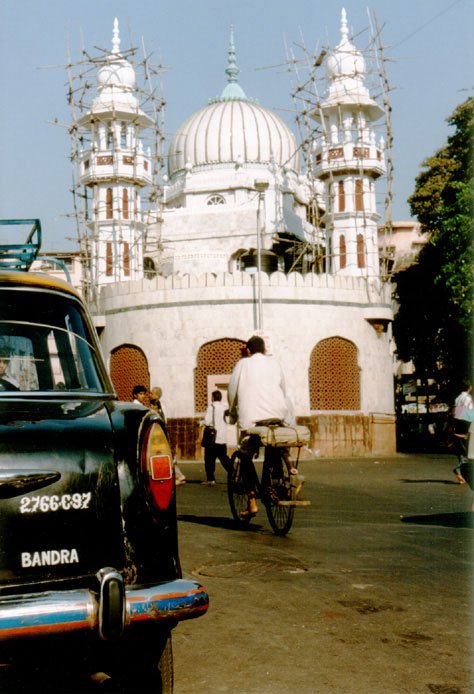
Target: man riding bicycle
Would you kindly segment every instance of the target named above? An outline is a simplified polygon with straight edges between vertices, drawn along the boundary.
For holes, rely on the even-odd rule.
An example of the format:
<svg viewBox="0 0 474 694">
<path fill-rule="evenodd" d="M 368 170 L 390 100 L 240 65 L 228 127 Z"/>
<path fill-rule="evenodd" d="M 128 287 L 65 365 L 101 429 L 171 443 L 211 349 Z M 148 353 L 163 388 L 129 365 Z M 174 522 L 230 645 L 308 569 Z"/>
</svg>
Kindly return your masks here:
<svg viewBox="0 0 474 694">
<path fill-rule="evenodd" d="M 277 420 L 291 424 L 295 423 L 292 405 L 287 396 L 283 373 L 279 364 L 274 358 L 266 355 L 264 340 L 258 336 L 252 336 L 246 344 L 247 355 L 238 361 L 233 371 L 228 388 L 229 413 L 231 422 L 237 422 L 240 430 L 240 449 L 242 453 L 242 474 L 245 487 L 249 500 L 247 511 L 242 511 L 240 515 L 255 515 L 258 511 L 255 495 L 255 470 L 251 460 L 260 447 L 260 439 L 254 435 L 248 435 L 247 431 L 259 422 L 270 419 Z"/>
</svg>

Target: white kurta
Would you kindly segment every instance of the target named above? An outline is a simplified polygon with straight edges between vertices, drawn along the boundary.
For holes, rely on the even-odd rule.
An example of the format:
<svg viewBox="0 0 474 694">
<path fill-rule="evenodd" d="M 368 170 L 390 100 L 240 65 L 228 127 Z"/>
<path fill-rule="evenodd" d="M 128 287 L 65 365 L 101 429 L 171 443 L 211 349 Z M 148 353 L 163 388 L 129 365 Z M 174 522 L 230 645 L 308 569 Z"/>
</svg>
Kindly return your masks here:
<svg viewBox="0 0 474 694">
<path fill-rule="evenodd" d="M 208 406 L 204 421 L 205 425 L 212 426 L 216 429 L 216 435 L 215 444 L 225 444 L 227 440 L 227 425 L 224 419 L 225 408 L 221 401 L 215 401 Z"/>
<path fill-rule="evenodd" d="M 275 359 L 260 353 L 256 353 L 251 356 L 241 359 L 236 365 L 232 374 L 228 388 L 229 409 L 233 420 L 237 419 L 240 429 L 245 430 L 254 425 L 258 421 L 271 418 L 276 418 L 284 420 L 290 423 L 293 418 L 291 404 L 287 398 L 283 373 L 279 364 Z"/>
</svg>

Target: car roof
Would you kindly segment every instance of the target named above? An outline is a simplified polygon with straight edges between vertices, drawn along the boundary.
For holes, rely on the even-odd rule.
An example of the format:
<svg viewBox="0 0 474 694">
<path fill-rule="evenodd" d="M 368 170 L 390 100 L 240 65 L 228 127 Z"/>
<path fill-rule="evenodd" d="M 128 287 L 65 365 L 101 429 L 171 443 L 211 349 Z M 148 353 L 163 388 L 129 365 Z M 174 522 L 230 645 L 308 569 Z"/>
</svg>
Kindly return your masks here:
<svg viewBox="0 0 474 694">
<path fill-rule="evenodd" d="M 69 294 L 83 302 L 83 300 L 79 293 L 69 284 L 63 280 L 44 273 L 36 272 L 29 272 L 14 270 L 0 270 L 0 286 L 21 287 L 44 289 L 51 289 L 63 292 Z"/>
</svg>

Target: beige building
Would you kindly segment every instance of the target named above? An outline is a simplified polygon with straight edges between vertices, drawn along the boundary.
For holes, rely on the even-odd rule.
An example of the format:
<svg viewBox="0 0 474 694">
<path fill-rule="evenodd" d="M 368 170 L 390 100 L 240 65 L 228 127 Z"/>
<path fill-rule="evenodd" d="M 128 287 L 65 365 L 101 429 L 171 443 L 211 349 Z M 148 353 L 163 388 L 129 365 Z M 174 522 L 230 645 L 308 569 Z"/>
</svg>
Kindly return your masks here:
<svg viewBox="0 0 474 694">
<path fill-rule="evenodd" d="M 379 232 L 378 241 L 380 256 L 385 260 L 385 268 L 387 273 L 394 273 L 407 268 L 414 262 L 419 252 L 427 244 L 427 237 L 420 232 L 421 226 L 419 222 L 413 221 L 401 221 L 397 222 L 393 222 L 392 227 L 389 232 L 383 229 Z"/>
</svg>

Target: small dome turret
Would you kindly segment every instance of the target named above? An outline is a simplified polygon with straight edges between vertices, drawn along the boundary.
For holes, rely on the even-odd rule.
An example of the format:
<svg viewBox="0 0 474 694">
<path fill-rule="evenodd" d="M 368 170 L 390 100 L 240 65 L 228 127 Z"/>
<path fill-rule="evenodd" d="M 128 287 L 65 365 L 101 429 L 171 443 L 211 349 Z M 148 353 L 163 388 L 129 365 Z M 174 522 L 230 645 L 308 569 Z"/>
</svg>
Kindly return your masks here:
<svg viewBox="0 0 474 694">
<path fill-rule="evenodd" d="M 347 17 L 345 9 L 343 7 L 341 19 L 341 41 L 328 58 L 326 62 L 326 77 L 329 82 L 339 78 L 345 78 L 350 77 L 363 81 L 363 77 L 366 69 L 365 62 L 360 52 L 352 45 L 348 39 Z"/>
<path fill-rule="evenodd" d="M 124 90 L 134 90 L 136 79 L 135 72 L 131 64 L 120 55 L 119 48 L 120 44 L 118 20 L 115 17 L 114 24 L 112 46 L 112 53 L 108 56 L 106 64 L 100 68 L 97 74 L 97 79 L 98 89 L 101 91 L 105 89 L 115 87 Z"/>
<path fill-rule="evenodd" d="M 347 15 L 343 7 L 341 15 L 341 40 L 335 49 L 331 52 L 326 60 L 326 74 L 328 85 L 326 97 L 320 107 L 328 112 L 336 109 L 340 106 L 351 105 L 362 107 L 371 120 L 377 120 L 383 113 L 383 109 L 371 98 L 368 90 L 364 83 L 366 68 L 365 61 L 362 55 L 348 39 Z M 314 114 L 315 119 L 319 120 L 318 114 Z"/>
<path fill-rule="evenodd" d="M 118 115 L 134 114 L 138 117 L 140 124 L 145 126 L 151 124 L 151 119 L 141 111 L 138 100 L 135 95 L 136 77 L 134 67 L 120 54 L 119 22 L 115 17 L 113 31 L 112 50 L 105 60 L 104 64 L 99 69 L 97 73 L 97 84 L 99 95 L 94 99 L 90 112 L 80 121 L 87 121 L 91 115 L 98 115 L 103 116 L 113 111 Z"/>
</svg>

